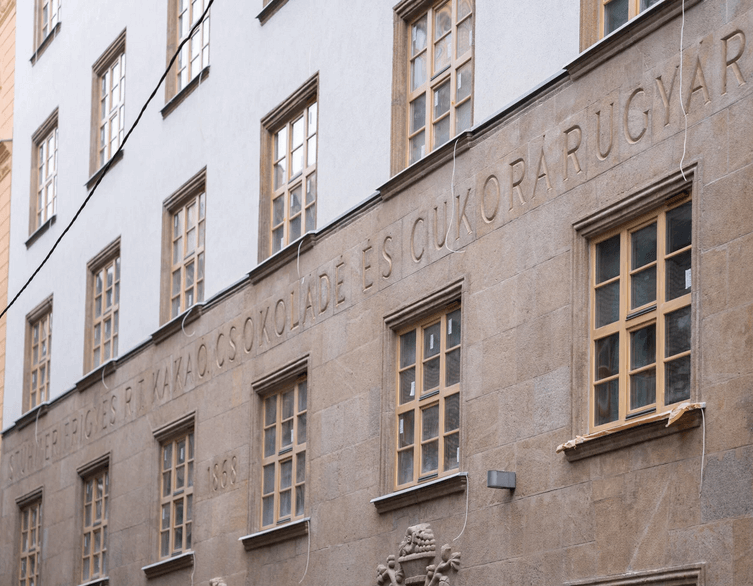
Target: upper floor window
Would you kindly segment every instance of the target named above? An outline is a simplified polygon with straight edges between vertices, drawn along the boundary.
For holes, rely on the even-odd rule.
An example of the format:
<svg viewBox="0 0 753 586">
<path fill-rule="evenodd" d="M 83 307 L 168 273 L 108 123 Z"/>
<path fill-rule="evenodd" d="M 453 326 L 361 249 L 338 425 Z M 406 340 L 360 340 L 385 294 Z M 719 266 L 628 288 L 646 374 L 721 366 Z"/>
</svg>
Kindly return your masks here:
<svg viewBox="0 0 753 586">
<path fill-rule="evenodd" d="M 159 557 L 164 559 L 192 549 L 192 540 L 194 450 L 194 434 L 192 430 L 161 444 L 160 520 Z"/>
<path fill-rule="evenodd" d="M 108 523 L 109 501 L 109 469 L 106 468 L 84 480 L 83 519 L 82 564 L 82 582 L 99 579 L 107 575 Z"/>
<path fill-rule="evenodd" d="M 119 308 L 121 267 L 119 238 L 88 263 L 89 275 L 88 279 L 89 287 L 87 298 L 87 309 L 89 316 L 87 327 L 88 342 L 86 351 L 89 357 L 86 370 L 96 368 L 106 361 L 117 357 L 118 353 L 119 331 Z"/>
<path fill-rule="evenodd" d="M 182 90 L 193 79 L 201 73 L 202 69 L 209 65 L 209 48 L 210 20 L 208 14 L 202 23 L 197 27 L 190 39 L 182 48 L 178 58 L 177 81 L 177 91 Z M 178 2 L 177 9 L 177 20 L 178 44 L 187 38 L 194 26 L 200 19 L 205 9 L 205 0 L 171 0 Z"/>
<path fill-rule="evenodd" d="M 590 426 L 596 431 L 616 426 L 633 418 L 660 411 L 666 407 L 691 398 L 691 282 L 692 216 L 691 202 L 686 199 L 680 203 L 675 202 L 605 234 L 591 243 L 591 338 L 592 348 L 591 409 Z"/>
<path fill-rule="evenodd" d="M 19 586 L 38 586 L 40 582 L 40 572 L 42 537 L 41 531 L 42 513 L 42 501 L 40 499 L 24 506 L 21 510 L 21 522 L 19 572 Z"/>
<path fill-rule="evenodd" d="M 52 326 L 52 300 L 50 297 L 27 316 L 27 348 L 25 376 L 27 391 L 25 395 L 25 412 L 50 399 L 49 393 L 51 358 Z"/>
<path fill-rule="evenodd" d="M 408 165 L 413 163 L 472 125 L 473 62 L 473 0 L 446 0 L 434 5 L 411 21 L 408 42 L 408 70 L 407 74 L 408 106 L 407 119 Z"/>
<path fill-rule="evenodd" d="M 600 36 L 606 36 L 623 25 L 642 11 L 661 1 L 662 0 L 599 0 L 601 4 L 600 17 Z"/>
<path fill-rule="evenodd" d="M 115 154 L 122 141 L 124 132 L 125 75 L 125 52 L 121 52 L 99 77 L 100 94 L 99 99 L 99 129 L 98 162 L 100 167 Z"/>
<path fill-rule="evenodd" d="M 61 0 L 37 0 L 37 29 L 38 33 L 37 38 L 37 45 L 43 42 L 53 30 L 60 20 L 61 14 Z"/>
<path fill-rule="evenodd" d="M 58 110 L 56 109 L 36 131 L 32 137 L 33 147 L 32 163 L 34 168 L 32 176 L 32 201 L 29 228 L 30 234 L 39 229 L 56 214 L 57 185 L 58 173 Z"/>
</svg>

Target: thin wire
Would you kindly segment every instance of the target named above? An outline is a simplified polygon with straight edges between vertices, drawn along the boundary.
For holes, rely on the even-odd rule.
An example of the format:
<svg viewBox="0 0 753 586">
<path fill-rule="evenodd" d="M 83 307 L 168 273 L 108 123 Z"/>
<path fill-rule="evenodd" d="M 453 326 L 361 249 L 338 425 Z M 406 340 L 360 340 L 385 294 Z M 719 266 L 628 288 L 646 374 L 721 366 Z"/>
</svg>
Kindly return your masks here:
<svg viewBox="0 0 753 586">
<path fill-rule="evenodd" d="M 456 158 L 456 148 L 460 138 L 459 136 L 455 143 L 453 150 L 453 168 L 451 180 L 451 215 L 446 234 L 444 243 L 447 250 L 453 253 L 461 253 L 466 251 L 455 250 L 449 247 L 449 235 L 452 225 L 452 221 L 454 218 L 454 201 L 455 197 L 454 192 L 454 182 Z M 458 201 L 458 206 L 461 204 Z"/>
<path fill-rule="evenodd" d="M 179 45 L 158 83 L 141 109 L 136 119 L 113 156 L 107 162 L 95 184 L 71 220 L 40 264 L 11 301 L 0 314 L 0 320 L 14 304 L 44 266 L 62 240 L 76 221 L 92 197 L 118 155 L 123 149 L 131 134 L 139 123 L 145 111 L 170 71 L 182 48 L 192 37 L 195 31 L 205 19 L 214 0 L 209 0 L 205 11 L 186 37 Z"/>
<path fill-rule="evenodd" d="M 684 117 L 685 126 L 684 133 L 683 152 L 680 163 L 680 170 L 684 181 L 686 181 L 686 177 L 683 169 L 683 165 L 686 152 L 687 140 L 688 117 L 684 105 L 682 97 L 683 86 L 682 83 L 683 57 L 683 45 L 685 16 L 685 0 L 682 0 L 682 19 L 681 26 L 680 49 L 680 70 L 679 89 L 678 94 L 681 107 Z M 692 96 L 692 86 L 690 95 Z"/>
<path fill-rule="evenodd" d="M 307 526 L 308 547 L 307 552 L 307 558 L 305 570 L 303 575 L 299 583 L 300 584 L 302 583 L 307 573 L 308 568 L 309 564 L 310 554 L 310 543 L 311 539 L 310 537 L 311 533 L 310 526 L 310 520 L 306 520 Z"/>
<path fill-rule="evenodd" d="M 35 443 L 38 448 L 38 438 L 37 434 L 38 426 L 38 421 L 39 415 L 41 411 L 41 404 L 39 404 L 37 412 L 35 422 Z"/>
<path fill-rule="evenodd" d="M 704 465 L 706 444 L 705 435 L 706 437 L 705 409 L 701 409 L 702 419 L 703 423 L 702 442 L 702 449 L 701 468 L 700 477 L 699 496 L 701 495 L 703 484 L 703 479 Z"/>
<path fill-rule="evenodd" d="M 185 322 L 192 309 L 196 306 L 192 305 L 186 312 L 182 321 L 181 327 L 184 335 L 189 338 L 194 336 L 196 332 L 195 330 L 191 335 L 190 333 L 190 335 L 186 333 L 184 328 Z"/>
<path fill-rule="evenodd" d="M 463 527 L 460 533 L 457 537 L 453 539 L 453 542 L 460 538 L 464 532 L 467 523 L 468 517 L 469 496 L 470 490 L 470 478 L 469 474 L 466 474 L 466 485 L 467 483 L 466 492 L 466 505 L 465 518 L 464 522 Z"/>
<path fill-rule="evenodd" d="M 300 255 L 301 247 L 303 243 L 303 237 L 301 237 L 301 240 L 298 247 L 297 256 L 297 274 L 300 279 Z M 303 277 L 301 280 L 301 284 L 303 284 Z"/>
</svg>

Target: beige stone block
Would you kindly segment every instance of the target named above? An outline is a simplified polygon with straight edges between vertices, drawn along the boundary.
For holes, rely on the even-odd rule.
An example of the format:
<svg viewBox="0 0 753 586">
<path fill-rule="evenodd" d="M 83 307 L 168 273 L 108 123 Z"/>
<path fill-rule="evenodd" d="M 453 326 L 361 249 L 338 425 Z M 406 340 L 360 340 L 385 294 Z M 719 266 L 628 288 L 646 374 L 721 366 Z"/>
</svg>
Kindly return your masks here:
<svg viewBox="0 0 753 586">
<path fill-rule="evenodd" d="M 671 530 L 694 526 L 700 523 L 700 499 L 698 490 L 700 478 L 700 458 L 693 458 L 675 462 L 672 466 L 673 481 L 670 488 L 668 519 L 668 529 Z"/>
<path fill-rule="evenodd" d="M 538 376 L 569 364 L 570 328 L 570 313 L 569 308 L 565 307 L 524 323 L 518 328 L 518 353 L 517 357 L 519 381 Z"/>
<path fill-rule="evenodd" d="M 749 187 L 753 181 L 753 165 L 747 165 L 706 187 L 703 192 L 700 208 L 700 214 L 704 220 L 700 227 L 700 245 L 702 251 L 719 246 L 739 237 L 750 233 L 753 229 L 753 208 L 750 204 L 750 194 Z"/>
<path fill-rule="evenodd" d="M 731 521 L 726 521 L 695 526 L 669 532 L 668 539 L 669 556 L 667 565 L 678 565 L 687 564 L 689 560 L 703 560 L 706 564 L 706 584 L 732 584 L 734 561 L 733 526 Z"/>
<path fill-rule="evenodd" d="M 703 380 L 708 384 L 715 384 L 719 382 L 753 372 L 753 365 L 749 359 L 753 351 L 753 305 L 749 305 L 710 316 L 702 321 L 702 366 Z"/>
<path fill-rule="evenodd" d="M 481 387 L 480 392 L 485 394 L 512 385 L 517 379 L 517 337 L 514 330 L 509 330 L 488 338 L 483 341 L 482 345 L 480 370 L 481 374 Z M 508 410 L 508 414 L 513 413 Z"/>
<path fill-rule="evenodd" d="M 537 315 L 545 314 L 560 308 L 569 303 L 570 299 L 570 281 L 568 277 L 571 272 L 571 254 L 563 253 L 536 266 L 534 280 L 535 285 L 536 311 Z"/>
<path fill-rule="evenodd" d="M 602 500 L 614 498 L 619 498 L 623 495 L 624 489 L 624 475 L 619 475 L 596 479 L 592 483 L 592 497 L 594 502 L 602 501 Z"/>
<path fill-rule="evenodd" d="M 700 277 L 698 281 L 701 286 L 701 318 L 712 315 L 727 308 L 728 296 L 728 248 L 726 247 L 710 250 L 700 255 Z M 743 272 L 747 271 L 747 262 L 745 267 L 738 267 Z"/>
<path fill-rule="evenodd" d="M 473 453 L 486 450 L 497 445 L 497 430 L 500 419 L 498 408 L 498 400 L 495 394 L 489 394 L 464 402 L 466 413 L 464 420 L 473 423 L 467 430 L 465 438 L 465 447 L 469 453 Z"/>
<path fill-rule="evenodd" d="M 753 518 L 747 517 L 734 521 L 732 526 L 733 548 L 733 569 L 734 579 L 733 586 L 740 586 L 753 583 Z"/>
<path fill-rule="evenodd" d="M 713 453 L 739 447 L 753 443 L 753 378 L 749 375 L 733 379 L 708 388 L 703 397 L 707 401 L 706 418 L 707 433 L 706 442 L 707 453 Z"/>
<path fill-rule="evenodd" d="M 597 548 L 595 543 L 589 543 L 564 549 L 565 560 L 564 563 L 564 580 L 569 581 L 582 580 L 592 577 L 596 575 L 597 561 Z"/>
<path fill-rule="evenodd" d="M 753 256 L 753 226 L 751 226 L 751 232 L 739 239 L 730 243 L 728 248 L 729 252 L 729 271 L 728 275 L 729 289 L 729 307 L 735 307 L 745 305 L 753 301 L 753 291 L 750 286 L 753 281 L 753 265 L 750 261 Z"/>
</svg>

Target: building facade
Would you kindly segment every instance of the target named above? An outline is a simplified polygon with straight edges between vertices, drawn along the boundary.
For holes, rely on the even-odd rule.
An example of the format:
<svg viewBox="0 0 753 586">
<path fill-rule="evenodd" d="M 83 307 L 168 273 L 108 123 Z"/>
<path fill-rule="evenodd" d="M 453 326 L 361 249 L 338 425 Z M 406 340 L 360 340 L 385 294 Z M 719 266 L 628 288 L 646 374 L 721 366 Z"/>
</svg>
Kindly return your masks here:
<svg viewBox="0 0 753 586">
<path fill-rule="evenodd" d="M 354 582 L 360 584 L 753 584 L 753 455 L 751 413 L 753 302 L 748 264 L 753 246 L 751 99 L 753 5 L 730 0 L 590 1 L 557 4 L 534 33 L 525 19 L 542 13 L 544 2 L 510 10 L 504 3 L 460 0 L 315 7 L 271 0 L 254 19 L 249 7 L 216 1 L 205 21 L 202 2 L 170 2 L 163 14 L 144 20 L 140 4 L 80 12 L 51 0 L 18 10 L 19 32 L 35 46 L 31 63 L 17 64 L 19 101 L 13 133 L 24 143 L 13 162 L 17 171 L 33 170 L 30 184 L 14 182 L 13 200 L 32 199 L 28 210 L 15 204 L 11 221 L 11 291 L 19 287 L 87 194 L 73 176 L 100 190 L 7 321 L 14 354 L 7 367 L 1 461 L 0 568 L 4 583 L 235 584 Z M 165 47 L 178 56 L 167 78 L 160 113 L 148 110 L 127 149 L 118 150 L 163 61 L 148 58 Z M 269 56 L 245 82 L 232 69 L 256 49 Z M 74 107 L 89 101 L 65 88 L 91 88 L 91 109 Z M 94 31 L 84 48 L 70 24 Z M 348 51 L 361 43 L 373 66 Z M 353 139 L 369 131 L 375 138 L 364 148 Z M 342 34 L 312 35 L 326 24 Z M 65 78 L 52 72 L 78 60 Z M 35 95 L 43 78 L 55 91 Z"/>
</svg>

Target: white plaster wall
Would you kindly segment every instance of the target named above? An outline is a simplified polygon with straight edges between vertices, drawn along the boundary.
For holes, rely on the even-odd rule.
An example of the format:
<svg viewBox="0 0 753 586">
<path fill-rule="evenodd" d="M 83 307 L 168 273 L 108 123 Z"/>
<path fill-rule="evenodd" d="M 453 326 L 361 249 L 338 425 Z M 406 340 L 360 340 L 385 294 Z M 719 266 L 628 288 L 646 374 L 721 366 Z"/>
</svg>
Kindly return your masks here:
<svg viewBox="0 0 753 586">
<path fill-rule="evenodd" d="M 364 199 L 389 178 L 394 0 L 291 0 L 262 27 L 256 19 L 262 0 L 217 0 L 212 8 L 210 77 L 163 121 L 164 89 L 160 89 L 125 148 L 124 159 L 114 166 L 81 216 L 49 262 L 8 314 L 4 428 L 21 416 L 25 315 L 47 296 L 54 293 L 51 395 L 53 399 L 72 387 L 83 374 L 86 263 L 116 237 L 121 236 L 120 355 L 146 338 L 159 326 L 162 201 L 206 164 L 207 170 L 206 299 L 238 279 L 257 264 L 260 120 L 315 72 L 319 71 L 318 226 L 324 225 Z M 20 2 L 17 9 L 17 49 L 9 295 L 16 293 L 64 229 L 87 194 L 84 184 L 89 177 L 91 66 L 123 29 L 127 28 L 126 127 L 130 126 L 165 67 L 167 6 L 165 1 L 64 0 L 61 32 L 33 67 L 29 61 L 33 48 L 33 2 Z M 498 0 L 476 0 L 475 121 L 479 121 L 551 74 L 578 51 L 578 0 L 529 0 L 523 3 Z M 57 223 L 27 249 L 31 135 L 55 108 L 59 108 Z"/>
</svg>

